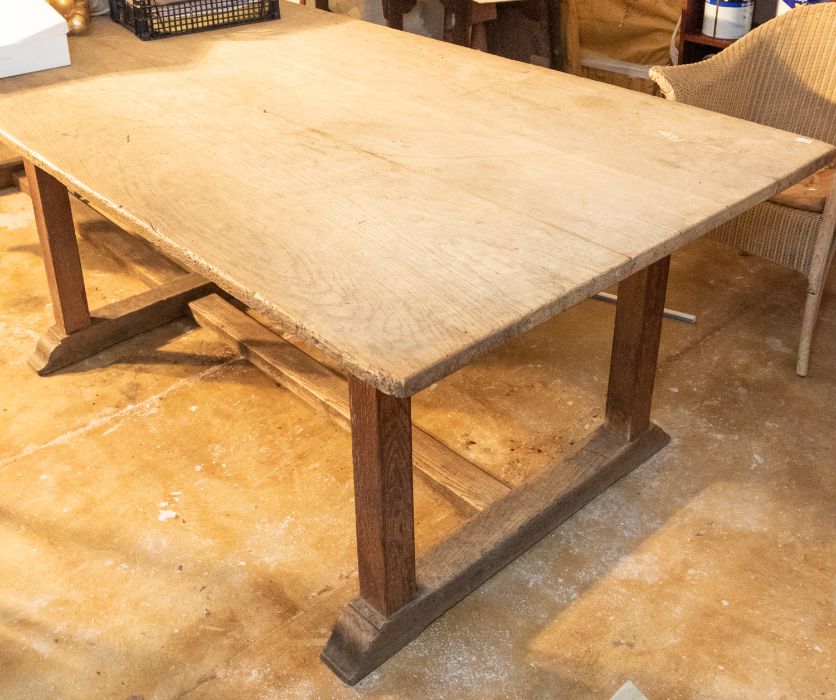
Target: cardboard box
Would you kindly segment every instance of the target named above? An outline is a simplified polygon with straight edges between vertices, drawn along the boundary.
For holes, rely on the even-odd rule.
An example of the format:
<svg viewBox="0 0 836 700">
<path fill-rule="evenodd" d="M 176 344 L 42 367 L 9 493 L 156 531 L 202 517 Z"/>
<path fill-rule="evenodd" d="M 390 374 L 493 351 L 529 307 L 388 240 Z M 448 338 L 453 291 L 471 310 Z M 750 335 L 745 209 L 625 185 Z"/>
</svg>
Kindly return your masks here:
<svg viewBox="0 0 836 700">
<path fill-rule="evenodd" d="M 70 61 L 67 37 L 68 27 L 63 17 L 44 0 L 0 0 L 0 78 L 69 65 Z"/>
</svg>

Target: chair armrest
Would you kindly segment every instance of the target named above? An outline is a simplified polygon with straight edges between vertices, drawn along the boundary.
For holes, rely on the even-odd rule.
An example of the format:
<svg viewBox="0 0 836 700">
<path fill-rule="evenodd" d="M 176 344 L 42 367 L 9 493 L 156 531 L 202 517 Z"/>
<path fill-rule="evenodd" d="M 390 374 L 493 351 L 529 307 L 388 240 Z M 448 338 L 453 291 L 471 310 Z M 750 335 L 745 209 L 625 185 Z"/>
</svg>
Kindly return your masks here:
<svg viewBox="0 0 836 700">
<path fill-rule="evenodd" d="M 677 66 L 655 66 L 650 69 L 650 77 L 659 87 L 665 98 L 741 118 L 748 118 L 746 100 L 748 91 L 744 88 L 749 79 L 746 74 L 744 62 L 733 56 L 726 54 L 720 54 L 701 62 Z"/>
</svg>

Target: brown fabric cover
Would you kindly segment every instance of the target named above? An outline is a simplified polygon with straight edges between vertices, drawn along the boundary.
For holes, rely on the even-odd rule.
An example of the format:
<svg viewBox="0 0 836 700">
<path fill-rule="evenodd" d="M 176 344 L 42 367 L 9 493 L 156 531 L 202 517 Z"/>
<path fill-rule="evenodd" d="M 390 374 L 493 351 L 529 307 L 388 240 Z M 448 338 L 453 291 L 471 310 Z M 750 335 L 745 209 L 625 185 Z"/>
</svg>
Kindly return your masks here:
<svg viewBox="0 0 836 700">
<path fill-rule="evenodd" d="M 598 54 L 633 63 L 648 65 L 669 63 L 669 48 L 672 34 L 681 12 L 681 0 L 575 0 L 577 11 L 581 47 Z"/>
</svg>

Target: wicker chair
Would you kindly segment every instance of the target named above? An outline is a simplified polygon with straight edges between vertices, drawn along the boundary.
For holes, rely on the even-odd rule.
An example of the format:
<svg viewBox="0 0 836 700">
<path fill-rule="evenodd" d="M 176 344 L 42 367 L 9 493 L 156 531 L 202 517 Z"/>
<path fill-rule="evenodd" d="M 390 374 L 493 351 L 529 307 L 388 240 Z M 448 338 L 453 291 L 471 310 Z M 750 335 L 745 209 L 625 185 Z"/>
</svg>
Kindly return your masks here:
<svg viewBox="0 0 836 700">
<path fill-rule="evenodd" d="M 719 54 L 702 62 L 674 67 L 653 67 L 649 74 L 668 99 L 701 107 L 836 144 L 836 3 L 830 2 L 795 9 L 759 27 Z M 818 172 L 818 187 L 825 190 L 813 205 L 798 199 L 798 186 L 748 211 L 712 232 L 710 236 L 746 252 L 792 268 L 808 278 L 808 291 L 796 369 L 798 375 L 807 376 L 811 342 L 822 291 L 834 253 L 834 235 L 836 227 L 836 179 L 832 178 L 834 170 Z M 807 183 L 806 191 L 815 186 Z"/>
</svg>

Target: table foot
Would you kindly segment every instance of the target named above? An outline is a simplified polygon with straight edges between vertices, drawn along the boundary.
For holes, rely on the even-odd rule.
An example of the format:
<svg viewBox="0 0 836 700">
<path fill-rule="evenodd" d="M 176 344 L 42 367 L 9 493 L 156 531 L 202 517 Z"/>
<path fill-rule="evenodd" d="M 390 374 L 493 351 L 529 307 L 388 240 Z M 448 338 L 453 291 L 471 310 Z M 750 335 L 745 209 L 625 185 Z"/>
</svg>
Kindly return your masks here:
<svg viewBox="0 0 836 700">
<path fill-rule="evenodd" d="M 345 682 L 353 685 L 415 638 L 438 617 L 499 571 L 616 481 L 643 463 L 670 441 L 668 435 L 654 423 L 630 442 L 606 427 L 600 427 L 581 444 L 576 452 L 546 469 L 473 518 L 422 556 L 417 563 L 417 595 L 387 618 L 360 597 L 349 603 L 334 628 L 320 658 Z"/>
<path fill-rule="evenodd" d="M 180 278 L 129 298 L 90 312 L 90 325 L 71 333 L 66 333 L 57 325 L 52 327 L 38 340 L 35 351 L 29 360 L 30 366 L 40 375 L 46 375 L 89 357 L 110 346 L 188 314 L 188 303 L 216 291 L 216 287 L 200 275 L 188 274 Z"/>
</svg>

